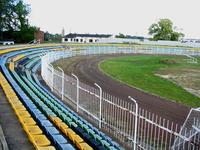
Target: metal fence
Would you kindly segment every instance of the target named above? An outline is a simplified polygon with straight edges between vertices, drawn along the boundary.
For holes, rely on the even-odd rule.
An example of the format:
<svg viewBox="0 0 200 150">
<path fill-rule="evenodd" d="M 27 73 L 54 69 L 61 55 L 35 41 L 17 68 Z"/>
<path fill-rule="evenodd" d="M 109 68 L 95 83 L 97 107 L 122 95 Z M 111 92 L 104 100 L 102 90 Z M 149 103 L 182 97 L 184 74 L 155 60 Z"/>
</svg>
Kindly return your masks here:
<svg viewBox="0 0 200 150">
<path fill-rule="evenodd" d="M 200 56 L 200 53 L 196 51 L 191 51 L 180 49 L 160 49 L 148 48 L 140 49 L 142 48 L 134 49 L 133 47 L 99 46 L 89 46 L 87 47 L 83 47 L 69 48 L 65 51 L 53 51 L 42 57 L 42 62 L 41 73 L 44 80 L 51 89 L 54 92 L 62 98 L 68 105 L 93 124 L 97 126 L 103 131 L 108 134 L 125 148 L 128 149 L 145 149 L 147 150 L 162 149 L 166 150 L 171 149 L 175 149 L 179 150 L 184 149 L 190 149 L 194 150 L 199 148 L 199 138 L 200 111 L 197 111 L 196 115 L 193 115 L 193 122 L 190 121 L 190 126 L 186 122 L 182 128 L 179 125 L 169 121 L 143 109 L 139 108 L 137 102 L 131 97 L 129 97 L 130 101 L 120 99 L 103 91 L 101 87 L 98 84 L 94 83 L 94 87 L 92 87 L 79 81 L 78 77 L 73 74 L 71 76 L 65 75 L 63 70 L 60 68 L 54 69 L 51 63 L 59 59 L 64 58 L 82 55 L 103 54 L 135 53 L 156 54 L 164 54 Z M 186 121 L 191 118 L 190 114 Z M 193 125 L 195 125 L 195 129 L 193 129 Z"/>
<path fill-rule="evenodd" d="M 181 137 L 178 137 L 174 140 L 173 149 L 191 149 L 193 150 L 200 149 L 200 122 L 199 117 L 200 113 L 200 109 L 191 109 L 186 119 L 182 128 L 181 129 L 179 134 L 182 135 L 182 139 Z"/>
</svg>

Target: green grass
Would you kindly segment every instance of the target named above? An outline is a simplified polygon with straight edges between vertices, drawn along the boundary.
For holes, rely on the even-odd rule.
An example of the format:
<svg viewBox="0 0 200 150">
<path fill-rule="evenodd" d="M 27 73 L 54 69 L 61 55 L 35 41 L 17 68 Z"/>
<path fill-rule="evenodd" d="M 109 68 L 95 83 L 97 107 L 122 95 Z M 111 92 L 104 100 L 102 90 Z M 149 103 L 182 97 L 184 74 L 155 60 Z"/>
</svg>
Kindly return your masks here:
<svg viewBox="0 0 200 150">
<path fill-rule="evenodd" d="M 177 67 L 177 71 L 179 69 L 193 68 L 199 71 L 200 67 L 199 63 L 197 64 L 191 64 L 186 62 L 186 57 L 180 56 L 159 56 L 142 55 L 138 56 L 126 56 L 108 59 L 100 63 L 99 66 L 102 71 L 108 75 L 129 85 L 136 87 L 153 94 L 158 95 L 177 102 L 182 103 L 188 106 L 195 107 L 200 107 L 200 99 L 169 80 L 163 78 L 156 75 L 160 71 L 171 69 L 175 70 Z"/>
</svg>

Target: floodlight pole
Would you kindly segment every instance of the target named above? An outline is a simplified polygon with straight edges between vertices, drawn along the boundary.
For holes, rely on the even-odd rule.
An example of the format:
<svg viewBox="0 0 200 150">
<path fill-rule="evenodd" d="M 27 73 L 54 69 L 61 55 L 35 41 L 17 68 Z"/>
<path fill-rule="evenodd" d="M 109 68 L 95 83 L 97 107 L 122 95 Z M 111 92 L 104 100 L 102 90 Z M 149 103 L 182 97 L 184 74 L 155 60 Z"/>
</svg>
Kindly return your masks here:
<svg viewBox="0 0 200 150">
<path fill-rule="evenodd" d="M 99 97 L 100 101 L 100 105 L 99 118 L 99 127 L 101 130 L 102 116 L 102 89 L 97 83 L 93 84 L 98 87 L 100 91 Z"/>
<path fill-rule="evenodd" d="M 77 112 L 79 112 L 79 80 L 77 76 L 72 73 L 71 75 L 76 79 L 76 83 L 77 91 Z"/>
<path fill-rule="evenodd" d="M 135 99 L 130 96 L 127 97 L 131 100 L 131 101 L 135 103 L 135 119 L 134 123 L 135 125 L 134 130 L 135 128 L 134 133 L 134 138 L 133 143 L 134 141 L 134 150 L 136 150 L 136 144 L 137 140 L 136 142 L 137 138 L 137 125 L 138 117 L 137 119 L 138 113 L 138 105 Z"/>
<path fill-rule="evenodd" d="M 61 92 L 62 96 L 62 100 L 64 100 L 64 73 L 63 68 L 62 70 L 59 66 L 58 68 L 62 73 L 62 91 Z"/>
</svg>

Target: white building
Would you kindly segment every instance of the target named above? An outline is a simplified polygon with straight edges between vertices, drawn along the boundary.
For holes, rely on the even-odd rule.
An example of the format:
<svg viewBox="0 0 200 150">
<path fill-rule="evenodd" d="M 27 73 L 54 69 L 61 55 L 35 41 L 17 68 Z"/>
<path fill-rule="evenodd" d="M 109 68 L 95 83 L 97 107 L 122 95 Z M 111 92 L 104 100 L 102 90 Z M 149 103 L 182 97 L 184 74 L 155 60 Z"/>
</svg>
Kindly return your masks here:
<svg viewBox="0 0 200 150">
<path fill-rule="evenodd" d="M 62 42 L 65 43 L 97 43 L 102 40 L 105 40 L 111 38 L 112 35 L 106 34 L 81 34 L 71 33 L 67 35 L 62 38 Z"/>
</svg>

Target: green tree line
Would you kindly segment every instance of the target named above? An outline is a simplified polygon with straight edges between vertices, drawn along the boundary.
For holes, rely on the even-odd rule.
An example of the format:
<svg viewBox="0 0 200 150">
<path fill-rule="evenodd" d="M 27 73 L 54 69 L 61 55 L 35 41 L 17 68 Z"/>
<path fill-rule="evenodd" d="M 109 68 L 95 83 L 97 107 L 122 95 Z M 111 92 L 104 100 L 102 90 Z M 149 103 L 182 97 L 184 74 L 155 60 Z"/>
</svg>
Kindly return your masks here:
<svg viewBox="0 0 200 150">
<path fill-rule="evenodd" d="M 31 10 L 29 5 L 25 4 L 22 0 L 0 0 L 0 40 L 13 40 L 17 43 L 26 43 L 32 41 L 34 38 L 34 32 L 38 29 L 35 27 L 30 26 L 28 20 L 28 16 Z"/>
</svg>

